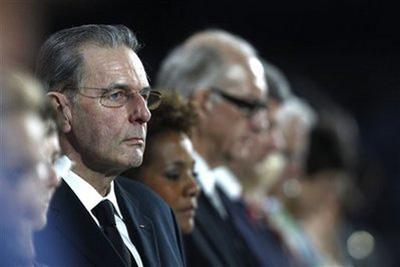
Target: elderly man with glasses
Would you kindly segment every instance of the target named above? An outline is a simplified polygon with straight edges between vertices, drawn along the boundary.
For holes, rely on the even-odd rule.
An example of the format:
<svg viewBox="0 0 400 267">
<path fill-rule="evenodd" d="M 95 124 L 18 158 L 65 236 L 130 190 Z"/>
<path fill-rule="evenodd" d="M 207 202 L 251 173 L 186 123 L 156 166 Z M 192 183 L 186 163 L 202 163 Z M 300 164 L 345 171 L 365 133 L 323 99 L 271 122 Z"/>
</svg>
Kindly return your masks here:
<svg viewBox="0 0 400 267">
<path fill-rule="evenodd" d="M 251 223 L 246 216 L 242 202 L 239 203 L 240 211 L 231 208 L 237 205 L 223 192 L 218 184 L 222 177 L 221 172 L 217 174 L 214 172 L 222 167 L 233 176 L 252 178 L 255 164 L 263 159 L 267 150 L 263 142 L 254 147 L 254 142 L 268 133 L 268 121 L 266 105 L 267 88 L 262 65 L 254 48 L 246 40 L 221 30 L 207 30 L 193 35 L 181 45 L 174 49 L 163 62 L 158 78 L 158 87 L 176 90 L 194 102 L 199 115 L 198 123 L 193 135 L 193 143 L 197 153 L 196 162 L 196 169 L 203 192 L 199 199 L 198 211 L 195 218 L 196 226 L 192 234 L 184 237 L 188 265 L 193 266 L 287 266 L 289 262 L 275 239 L 264 236 L 265 232 L 258 232 L 252 228 Z M 240 186 L 245 186 L 246 179 L 242 179 L 242 185 L 232 183 L 238 201 L 242 201 Z M 233 163 L 240 162 L 240 168 L 234 168 Z"/>
<path fill-rule="evenodd" d="M 37 74 L 47 88 L 47 93 L 56 112 L 60 131 L 60 144 L 63 151 L 73 163 L 73 169 L 62 177 L 62 183 L 56 192 L 50 206 L 48 226 L 35 238 L 39 261 L 52 266 L 184 266 L 180 237 L 173 212 L 162 199 L 145 186 L 119 176 L 124 170 L 141 164 L 145 146 L 146 126 L 151 116 L 150 110 L 156 108 L 160 101 L 160 94 L 150 89 L 145 70 L 136 52 L 138 45 L 137 39 L 131 31 L 124 26 L 98 25 L 85 25 L 59 31 L 51 36 L 41 48 L 37 69 Z"/>
</svg>

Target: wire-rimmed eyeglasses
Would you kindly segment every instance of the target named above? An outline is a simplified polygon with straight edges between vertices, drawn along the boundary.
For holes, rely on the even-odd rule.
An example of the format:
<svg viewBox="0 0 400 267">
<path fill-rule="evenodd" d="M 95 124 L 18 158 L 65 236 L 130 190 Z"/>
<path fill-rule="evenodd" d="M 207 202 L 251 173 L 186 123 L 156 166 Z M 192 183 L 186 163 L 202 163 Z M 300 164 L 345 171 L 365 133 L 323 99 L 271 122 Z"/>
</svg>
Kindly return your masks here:
<svg viewBox="0 0 400 267">
<path fill-rule="evenodd" d="M 137 92 L 134 92 L 128 88 L 122 86 L 107 88 L 83 87 L 79 87 L 79 89 L 100 90 L 104 92 L 100 95 L 96 96 L 87 95 L 79 91 L 78 94 L 82 95 L 82 96 L 94 99 L 100 99 L 100 104 L 106 107 L 112 108 L 116 108 L 124 106 L 135 94 L 139 94 L 145 101 L 149 110 L 153 110 L 157 108 L 160 104 L 162 100 L 162 93 L 158 91 L 154 90 L 153 91 L 150 87 L 146 87 Z"/>
</svg>

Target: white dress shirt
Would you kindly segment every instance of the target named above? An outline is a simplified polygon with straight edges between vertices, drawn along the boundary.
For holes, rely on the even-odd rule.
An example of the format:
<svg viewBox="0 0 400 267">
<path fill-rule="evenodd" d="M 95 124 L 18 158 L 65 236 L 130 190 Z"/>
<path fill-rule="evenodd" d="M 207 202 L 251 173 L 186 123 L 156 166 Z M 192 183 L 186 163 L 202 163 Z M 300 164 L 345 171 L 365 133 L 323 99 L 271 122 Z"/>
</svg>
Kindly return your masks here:
<svg viewBox="0 0 400 267">
<path fill-rule="evenodd" d="M 208 198 L 219 214 L 223 218 L 227 218 L 227 212 L 217 192 L 215 187 L 216 183 L 216 178 L 213 172 L 210 168 L 206 162 L 204 158 L 202 158 L 195 150 L 193 156 L 195 160 L 195 168 L 194 166 L 195 171 L 198 175 L 197 177 L 201 188 L 206 197 Z"/>
<path fill-rule="evenodd" d="M 92 212 L 92 209 L 98 205 L 102 201 L 107 199 L 114 205 L 116 212 L 115 217 L 117 229 L 121 236 L 124 243 L 132 255 L 134 259 L 139 267 L 144 267 L 140 256 L 136 248 L 130 239 L 127 228 L 123 220 L 122 214 L 120 211 L 116 197 L 114 189 L 114 183 L 112 180 L 110 190 L 108 194 L 104 197 L 99 194 L 92 186 L 74 172 L 70 170 L 68 173 L 64 174 L 62 178 L 72 190 L 76 195 L 99 227 L 101 227 L 97 219 Z"/>
<path fill-rule="evenodd" d="M 239 181 L 239 180 L 235 174 L 228 168 L 224 166 L 220 166 L 212 170 L 214 175 L 216 179 L 215 183 L 221 188 L 231 201 L 236 201 L 240 199 L 241 199 L 242 195 L 243 188 Z"/>
</svg>

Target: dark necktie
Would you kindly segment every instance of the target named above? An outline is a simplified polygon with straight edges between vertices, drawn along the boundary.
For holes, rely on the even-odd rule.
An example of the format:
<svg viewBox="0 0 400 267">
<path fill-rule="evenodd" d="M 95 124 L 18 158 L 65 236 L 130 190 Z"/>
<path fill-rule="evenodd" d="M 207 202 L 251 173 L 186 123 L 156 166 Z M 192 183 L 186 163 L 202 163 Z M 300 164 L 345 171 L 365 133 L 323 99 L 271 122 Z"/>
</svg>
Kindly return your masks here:
<svg viewBox="0 0 400 267">
<path fill-rule="evenodd" d="M 135 261 L 132 257 L 129 251 L 125 245 L 117 228 L 114 215 L 115 213 L 115 209 L 111 201 L 107 200 L 102 200 L 97 206 L 92 209 L 93 214 L 98 220 L 100 224 L 102 230 L 105 235 L 111 243 L 114 248 L 128 266 L 136 266 Z"/>
</svg>

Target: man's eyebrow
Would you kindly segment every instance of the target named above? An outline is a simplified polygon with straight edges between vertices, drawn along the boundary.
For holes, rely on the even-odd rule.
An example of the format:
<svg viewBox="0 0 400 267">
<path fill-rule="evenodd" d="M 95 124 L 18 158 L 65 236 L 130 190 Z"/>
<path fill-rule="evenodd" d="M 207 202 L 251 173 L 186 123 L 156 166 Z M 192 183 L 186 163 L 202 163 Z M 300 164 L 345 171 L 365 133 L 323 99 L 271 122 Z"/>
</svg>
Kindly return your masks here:
<svg viewBox="0 0 400 267">
<path fill-rule="evenodd" d="M 131 88 L 128 84 L 124 83 L 113 83 L 109 86 L 108 86 L 107 90 L 117 89 L 117 88 L 119 89 L 130 90 Z"/>
<path fill-rule="evenodd" d="M 118 89 L 122 89 L 127 90 L 127 91 L 132 89 L 132 87 L 127 84 L 123 83 L 114 83 L 110 85 L 107 89 L 109 92 L 109 90 Z M 138 91 L 144 90 L 148 90 L 150 91 L 153 89 L 149 86 L 146 86 L 142 88 Z"/>
</svg>

